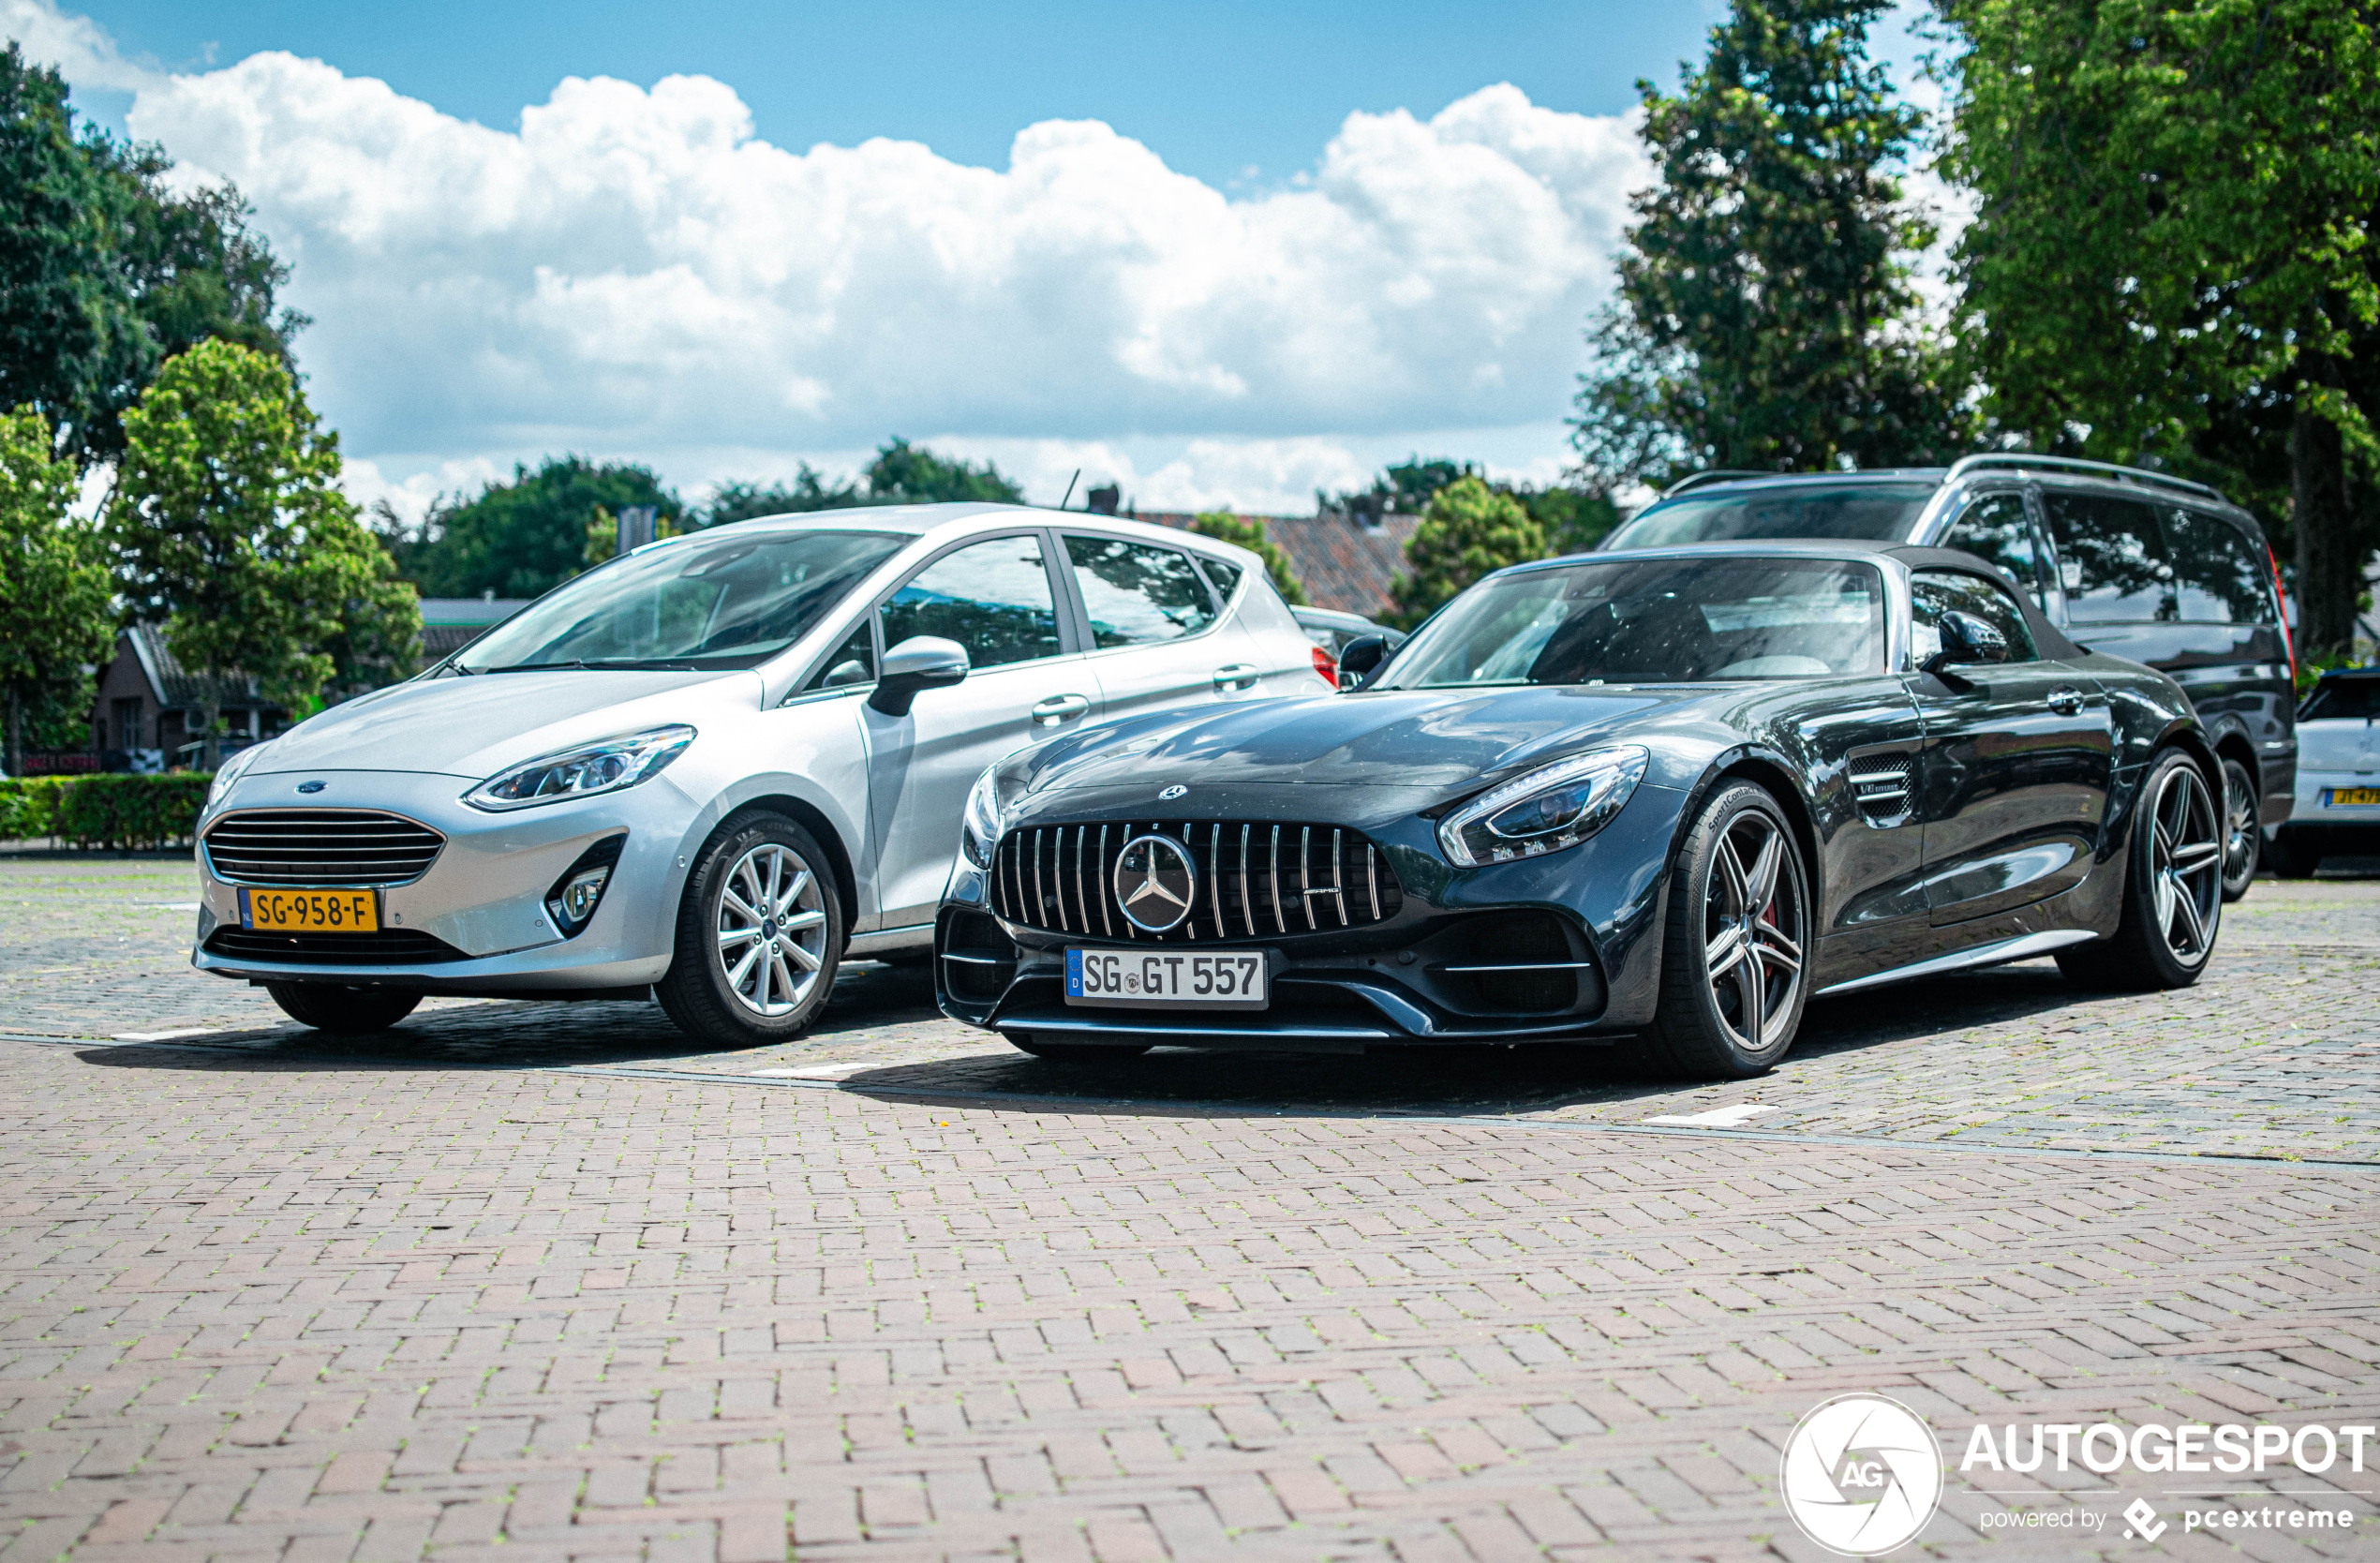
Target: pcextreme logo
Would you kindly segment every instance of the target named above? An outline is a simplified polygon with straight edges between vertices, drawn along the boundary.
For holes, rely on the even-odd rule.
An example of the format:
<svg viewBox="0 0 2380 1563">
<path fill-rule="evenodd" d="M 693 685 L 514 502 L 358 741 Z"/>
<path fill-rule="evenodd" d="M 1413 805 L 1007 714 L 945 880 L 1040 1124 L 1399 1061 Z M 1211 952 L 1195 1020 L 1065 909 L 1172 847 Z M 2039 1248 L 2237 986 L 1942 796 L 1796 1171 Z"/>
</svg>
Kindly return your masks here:
<svg viewBox="0 0 2380 1563">
<path fill-rule="evenodd" d="M 1928 1424 L 1902 1404 L 1880 1395 L 1852 1392 L 1825 1401 L 1804 1417 L 1785 1442 L 1779 1483 L 1788 1512 L 1806 1535 L 1824 1549 L 1844 1556 L 1866 1557 L 1892 1551 L 1914 1538 L 1934 1515 L 1942 1494 L 1943 1466 L 1939 1447 Z"/>
</svg>

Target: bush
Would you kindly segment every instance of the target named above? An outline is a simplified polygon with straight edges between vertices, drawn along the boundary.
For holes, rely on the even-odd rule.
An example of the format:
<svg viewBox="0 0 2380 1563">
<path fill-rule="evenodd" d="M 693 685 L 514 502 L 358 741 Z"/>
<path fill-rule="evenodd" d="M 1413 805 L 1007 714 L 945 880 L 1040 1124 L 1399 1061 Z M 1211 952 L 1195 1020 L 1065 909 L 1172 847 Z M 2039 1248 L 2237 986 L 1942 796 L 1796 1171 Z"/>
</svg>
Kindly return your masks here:
<svg viewBox="0 0 2380 1563">
<path fill-rule="evenodd" d="M 177 773 L 169 775 L 108 774 L 42 777 L 0 782 L 0 840 L 58 839 L 79 848 L 138 849 L 188 841 L 213 777 L 206 773 Z"/>
</svg>

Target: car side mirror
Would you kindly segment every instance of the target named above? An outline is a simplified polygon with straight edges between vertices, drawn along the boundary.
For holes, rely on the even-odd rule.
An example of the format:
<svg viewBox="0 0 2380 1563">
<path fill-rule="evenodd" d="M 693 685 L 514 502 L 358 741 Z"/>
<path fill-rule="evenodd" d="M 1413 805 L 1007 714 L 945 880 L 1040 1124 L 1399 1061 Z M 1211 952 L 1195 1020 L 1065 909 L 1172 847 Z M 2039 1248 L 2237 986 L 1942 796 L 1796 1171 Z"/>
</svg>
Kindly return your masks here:
<svg viewBox="0 0 2380 1563">
<path fill-rule="evenodd" d="M 1923 671 L 1942 677 L 1946 668 L 1957 664 L 2000 663 L 2007 662 L 2010 652 L 2007 639 L 1998 629 L 1974 615 L 1956 610 L 1943 613 L 1937 623 L 1941 648 L 1923 664 Z"/>
<path fill-rule="evenodd" d="M 913 636 L 887 650 L 875 688 L 867 704 L 887 716 L 907 717 L 917 693 L 925 690 L 955 686 L 965 679 L 970 670 L 968 653 L 959 644 L 941 637 Z"/>
<path fill-rule="evenodd" d="M 1349 641 L 1341 650 L 1337 660 L 1341 689 L 1347 690 L 1358 688 L 1365 677 L 1377 669 L 1386 659 L 1389 648 L 1387 637 L 1376 634 L 1366 634 Z"/>
</svg>

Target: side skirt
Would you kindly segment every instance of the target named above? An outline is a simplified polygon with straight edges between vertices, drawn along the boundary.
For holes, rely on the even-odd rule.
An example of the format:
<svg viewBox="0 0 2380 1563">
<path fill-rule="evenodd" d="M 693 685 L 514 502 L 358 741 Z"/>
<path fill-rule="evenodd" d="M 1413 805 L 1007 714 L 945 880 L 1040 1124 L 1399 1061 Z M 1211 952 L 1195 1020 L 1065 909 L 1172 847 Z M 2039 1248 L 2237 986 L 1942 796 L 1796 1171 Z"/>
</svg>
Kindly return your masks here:
<svg viewBox="0 0 2380 1563">
<path fill-rule="evenodd" d="M 2064 946 L 2089 941 L 2098 936 L 2082 929 L 2036 932 L 1986 944 L 1839 983 L 1817 990 L 1813 997 L 1828 997 L 1873 987 L 1959 970 L 2005 963 L 2045 954 Z"/>
</svg>

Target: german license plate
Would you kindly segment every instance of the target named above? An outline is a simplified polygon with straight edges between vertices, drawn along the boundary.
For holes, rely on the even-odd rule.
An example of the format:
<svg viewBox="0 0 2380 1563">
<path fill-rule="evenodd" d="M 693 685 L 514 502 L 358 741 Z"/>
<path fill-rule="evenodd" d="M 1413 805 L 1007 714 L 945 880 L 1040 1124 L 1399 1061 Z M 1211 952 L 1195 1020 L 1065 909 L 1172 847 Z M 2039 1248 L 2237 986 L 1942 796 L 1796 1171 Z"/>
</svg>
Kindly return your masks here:
<svg viewBox="0 0 2380 1563">
<path fill-rule="evenodd" d="M 2380 805 L 2380 787 L 2328 788 L 2325 793 L 2324 806 L 2330 808 L 2371 806 Z"/>
<path fill-rule="evenodd" d="M 1072 1005 L 1141 1008 L 1262 1009 L 1268 1006 L 1268 961 L 1262 951 L 1195 954 L 1185 950 L 1113 949 L 1069 947 L 1066 951 L 1065 1001 Z"/>
<path fill-rule="evenodd" d="M 241 887 L 238 892 L 242 928 L 252 930 L 365 933 L 379 931 L 379 924 L 377 892 L 352 888 L 274 890 Z"/>
</svg>

